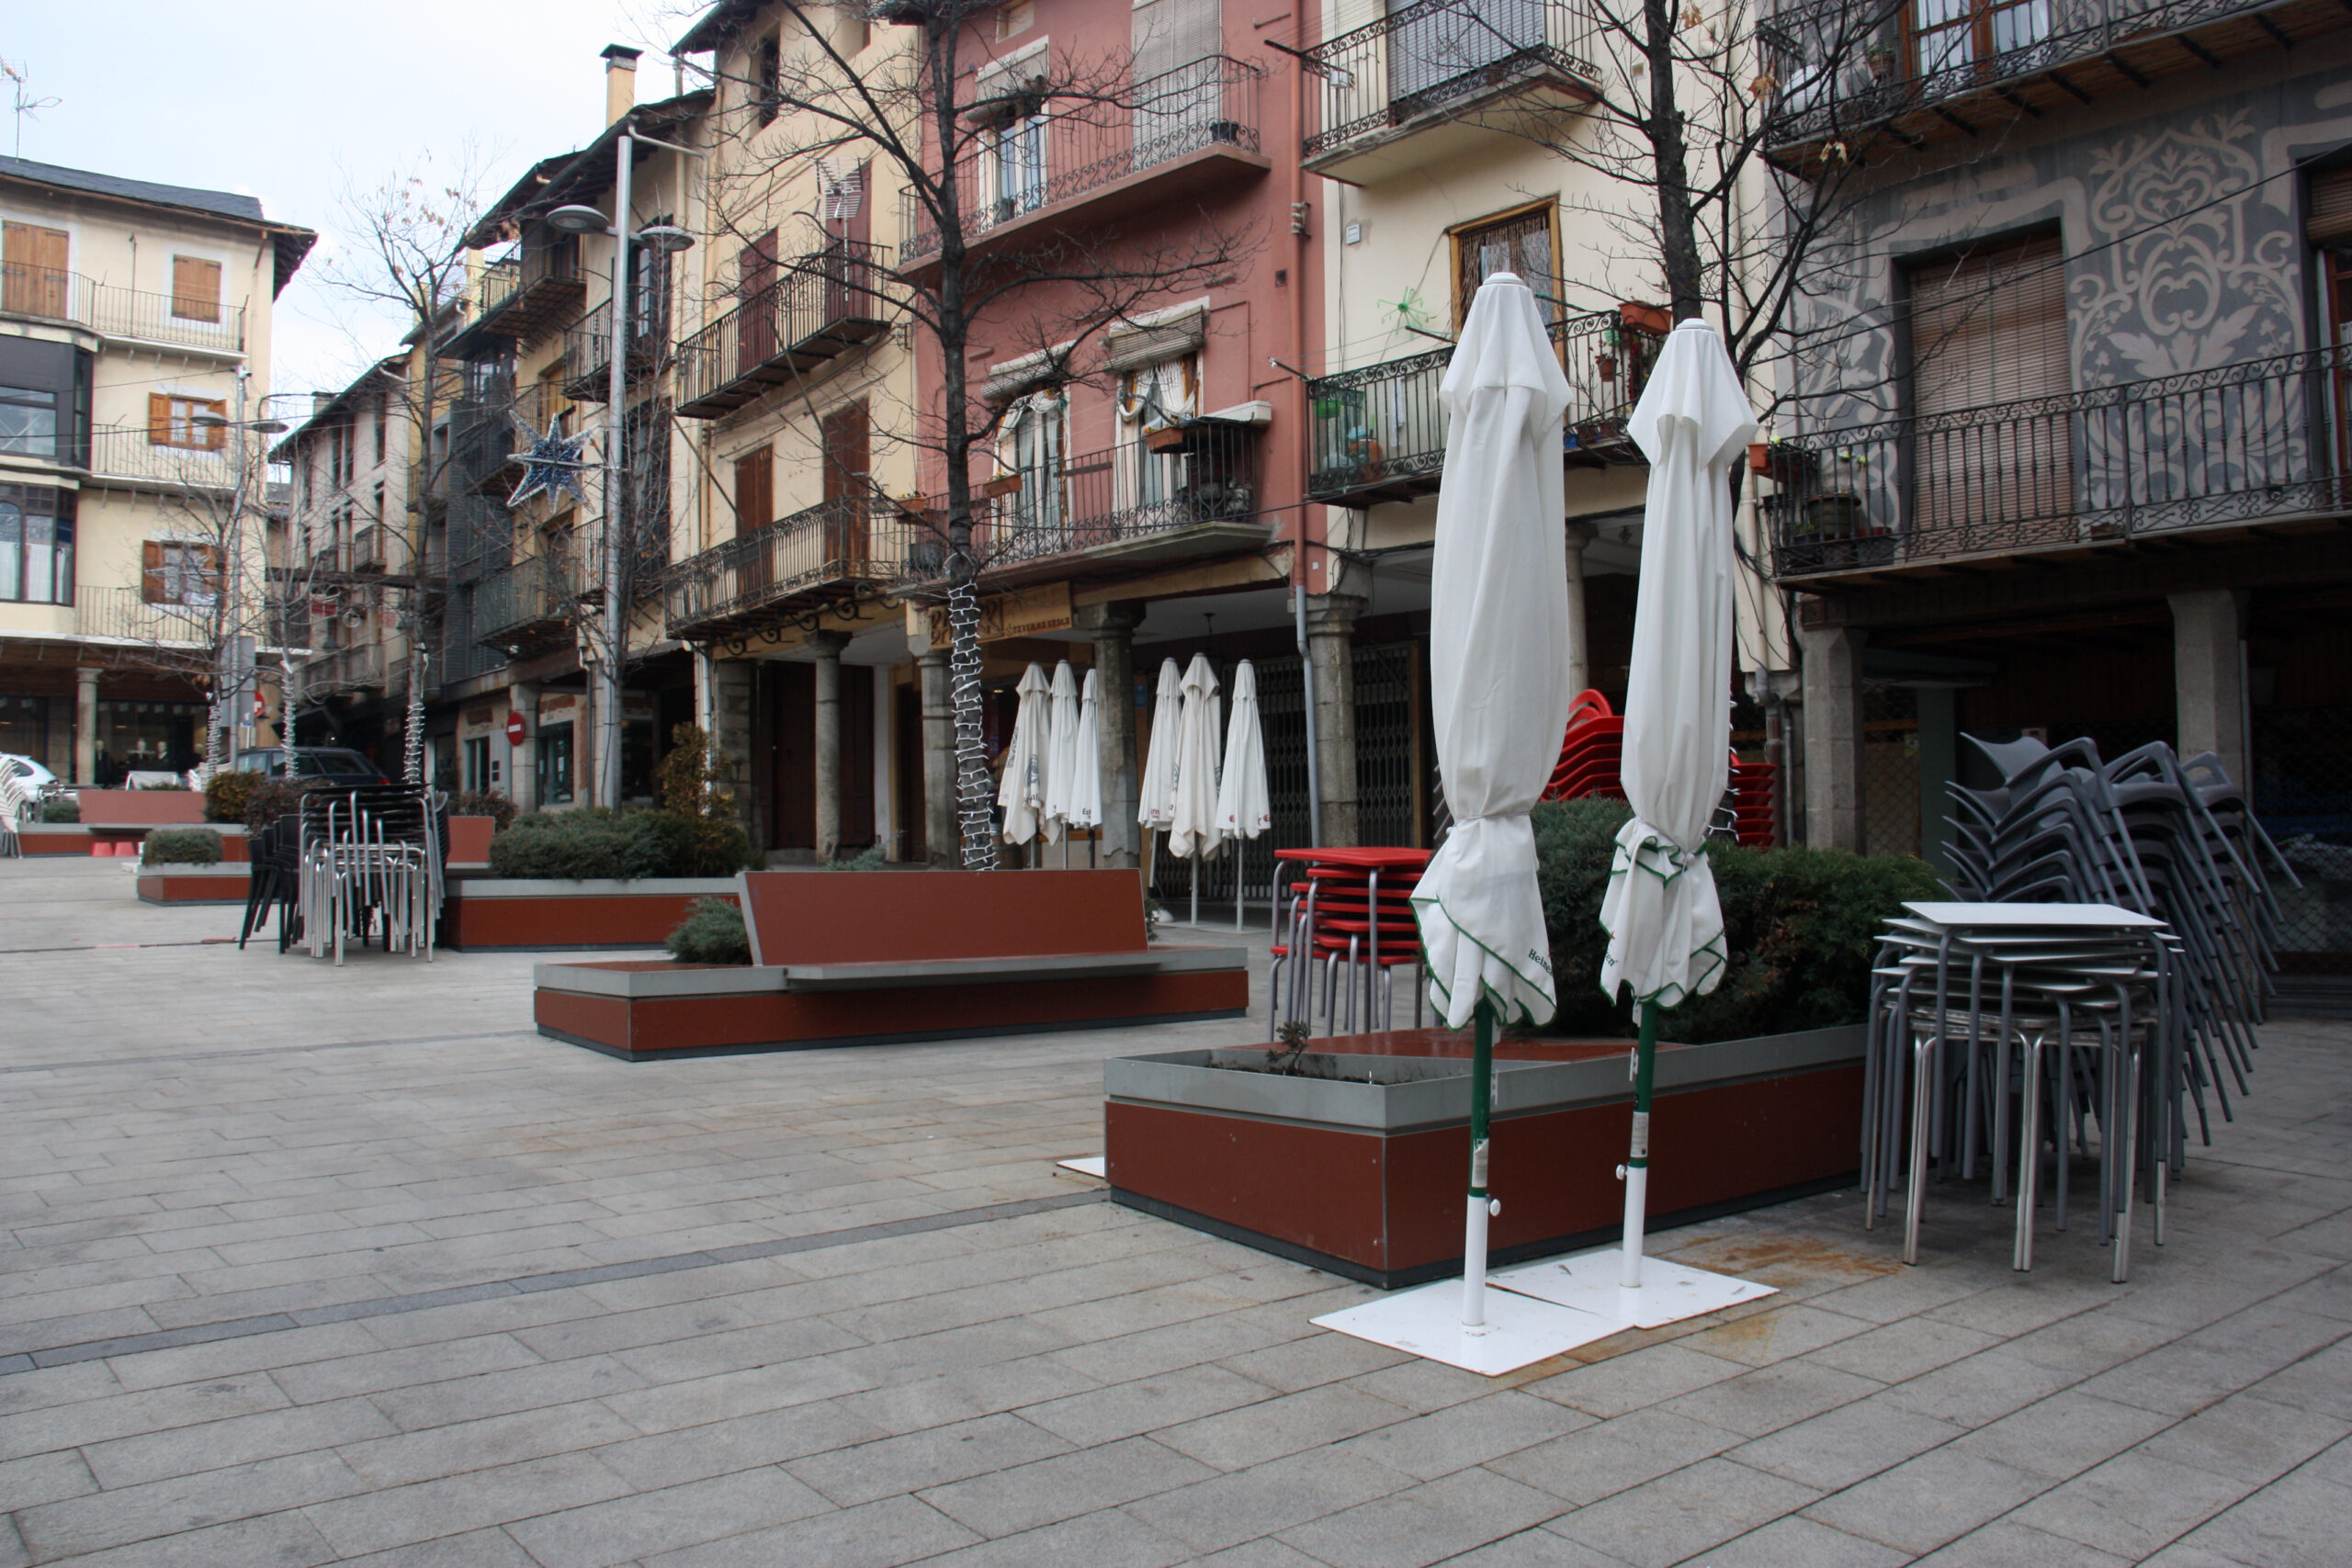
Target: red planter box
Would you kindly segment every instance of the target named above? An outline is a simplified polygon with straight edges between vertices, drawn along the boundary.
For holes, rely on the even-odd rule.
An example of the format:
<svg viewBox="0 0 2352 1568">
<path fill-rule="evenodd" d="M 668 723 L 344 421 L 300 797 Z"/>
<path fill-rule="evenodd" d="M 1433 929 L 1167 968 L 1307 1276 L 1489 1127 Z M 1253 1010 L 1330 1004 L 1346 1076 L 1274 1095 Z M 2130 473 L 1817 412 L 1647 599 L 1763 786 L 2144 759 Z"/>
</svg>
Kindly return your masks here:
<svg viewBox="0 0 2352 1568">
<path fill-rule="evenodd" d="M 136 828 L 203 825 L 205 795 L 193 791 L 119 791 L 82 789 L 75 792 L 83 826 Z"/>
<path fill-rule="evenodd" d="M 232 866 L 142 868 L 135 879 L 139 900 L 156 904 L 244 905 L 250 890 L 249 868 L 242 863 Z"/>
<path fill-rule="evenodd" d="M 1210 1063 L 1263 1052 L 1187 1052 L 1106 1063 L 1106 1162 L 1114 1198 L 1128 1205 L 1389 1290 L 1460 1272 L 1464 1185 L 1468 1165 L 1466 1042 L 1432 1030 L 1317 1042 L 1317 1055 L 1339 1058 L 1337 1077 L 1292 1077 L 1217 1068 Z M 1690 1223 L 1848 1183 L 1856 1169 L 1862 1084 L 1860 1026 L 1702 1046 L 1661 1046 L 1653 1122 L 1650 1207 L 1655 1229 Z M 1531 1041 L 1498 1046 L 1498 1108 L 1492 1130 L 1492 1190 L 1503 1205 L 1491 1228 L 1492 1261 L 1500 1265 L 1607 1242 L 1622 1231 L 1623 1188 L 1614 1174 L 1630 1135 L 1631 1089 L 1623 1064 L 1630 1043 Z"/>
<path fill-rule="evenodd" d="M 736 897 L 737 885 L 732 879 L 669 878 L 578 882 L 452 876 L 447 883 L 439 944 L 460 951 L 509 949 L 566 951 L 660 947 L 702 897 Z"/>
</svg>

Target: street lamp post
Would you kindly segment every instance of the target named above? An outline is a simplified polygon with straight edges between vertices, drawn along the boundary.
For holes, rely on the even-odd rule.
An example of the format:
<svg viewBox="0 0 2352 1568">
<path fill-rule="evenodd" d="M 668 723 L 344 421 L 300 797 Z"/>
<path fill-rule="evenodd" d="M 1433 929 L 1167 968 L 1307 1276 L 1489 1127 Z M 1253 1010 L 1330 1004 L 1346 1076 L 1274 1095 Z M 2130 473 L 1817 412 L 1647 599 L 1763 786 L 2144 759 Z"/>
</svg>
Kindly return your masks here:
<svg viewBox="0 0 2352 1568">
<path fill-rule="evenodd" d="M 626 468 L 624 447 L 627 388 L 626 346 L 629 304 L 630 247 L 632 238 L 654 252 L 674 254 L 690 247 L 694 240 L 684 230 L 667 224 L 630 231 L 634 152 L 638 141 L 699 158 L 701 151 L 622 130 L 617 139 L 614 216 L 609 221 L 598 209 L 582 205 L 559 206 L 545 220 L 560 231 L 580 234 L 601 233 L 614 239 L 610 282 L 606 434 L 603 468 L 604 514 L 599 553 L 603 631 L 591 644 L 600 655 L 594 682 L 595 776 L 593 803 L 616 808 L 621 801 L 622 679 L 628 615 L 623 551 L 628 547 L 621 527 Z"/>
</svg>

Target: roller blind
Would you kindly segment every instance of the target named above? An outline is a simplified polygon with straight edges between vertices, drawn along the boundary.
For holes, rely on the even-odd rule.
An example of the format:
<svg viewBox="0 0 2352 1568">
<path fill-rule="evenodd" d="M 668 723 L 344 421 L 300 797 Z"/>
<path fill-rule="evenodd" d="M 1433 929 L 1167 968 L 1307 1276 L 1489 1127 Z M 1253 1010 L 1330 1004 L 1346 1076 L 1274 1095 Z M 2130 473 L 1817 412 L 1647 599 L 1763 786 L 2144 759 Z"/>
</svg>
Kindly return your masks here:
<svg viewBox="0 0 2352 1568">
<path fill-rule="evenodd" d="M 1911 302 L 1911 375 L 1914 412 L 1927 415 L 2064 393 L 2071 389 L 2062 252 L 2059 236 L 2049 234 L 2002 243 L 1915 266 L 1907 273 Z"/>
<path fill-rule="evenodd" d="M 2352 243 L 2352 167 L 2314 173 L 2311 178 L 2306 230 L 2309 241 L 2316 245 L 2332 246 Z"/>
</svg>

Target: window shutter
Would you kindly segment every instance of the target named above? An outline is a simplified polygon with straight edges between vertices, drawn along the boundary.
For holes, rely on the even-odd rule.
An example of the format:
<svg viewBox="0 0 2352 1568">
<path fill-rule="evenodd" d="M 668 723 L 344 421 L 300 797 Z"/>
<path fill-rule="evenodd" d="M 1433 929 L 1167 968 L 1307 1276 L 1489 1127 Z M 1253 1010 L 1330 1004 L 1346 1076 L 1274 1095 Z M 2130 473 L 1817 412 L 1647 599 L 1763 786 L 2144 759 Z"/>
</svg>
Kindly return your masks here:
<svg viewBox="0 0 2352 1568">
<path fill-rule="evenodd" d="M 1205 312 L 1196 310 L 1182 317 L 1147 326 L 1114 328 L 1105 336 L 1104 369 L 1114 373 L 1125 373 L 1201 351 L 1205 342 Z"/>
<path fill-rule="evenodd" d="M 142 544 L 141 590 L 143 602 L 150 604 L 162 604 L 169 601 L 165 558 L 165 547 L 162 542 L 150 540 Z"/>
<path fill-rule="evenodd" d="M 148 397 L 148 439 L 152 445 L 167 445 L 171 444 L 172 400 L 167 395 L 152 393 Z"/>
<path fill-rule="evenodd" d="M 773 508 L 773 448 L 763 446 L 735 461 L 738 536 L 765 526 L 775 519 Z"/>
<path fill-rule="evenodd" d="M 2332 246 L 2352 243 L 2352 168 L 2328 170 L 2315 174 L 2311 177 L 2307 219 L 2307 236 L 2312 244 Z"/>
<path fill-rule="evenodd" d="M 191 432 L 193 444 L 209 450 L 222 450 L 227 445 L 227 425 L 222 424 L 196 424 Z M 226 421 L 227 405 L 224 400 L 191 404 L 191 423 L 195 413 L 199 412 Z"/>
<path fill-rule="evenodd" d="M 2071 420 L 2019 405 L 2068 393 L 2072 384 L 2061 241 L 2051 234 L 1990 243 L 1964 255 L 1911 268 L 1911 404 L 1914 414 L 1912 528 L 1934 531 L 1972 530 L 1976 547 L 1994 551 L 2031 525 L 2068 516 L 2075 503 Z M 1981 410 L 1964 420 L 1939 417 Z"/>
<path fill-rule="evenodd" d="M 220 318 L 222 268 L 219 262 L 205 259 L 175 255 L 172 259 L 173 314 L 177 319 L 218 322 Z"/>
</svg>

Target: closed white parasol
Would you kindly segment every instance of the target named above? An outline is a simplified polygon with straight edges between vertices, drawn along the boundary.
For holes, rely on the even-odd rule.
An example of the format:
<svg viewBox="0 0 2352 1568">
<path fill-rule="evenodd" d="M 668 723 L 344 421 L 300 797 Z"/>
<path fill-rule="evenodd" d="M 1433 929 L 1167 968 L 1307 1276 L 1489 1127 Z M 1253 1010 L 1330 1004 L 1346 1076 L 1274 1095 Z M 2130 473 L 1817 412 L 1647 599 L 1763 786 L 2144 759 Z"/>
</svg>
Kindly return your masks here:
<svg viewBox="0 0 2352 1568">
<path fill-rule="evenodd" d="M 1077 829 L 1095 829 L 1102 824 L 1100 725 L 1100 701 L 1097 673 L 1090 668 L 1084 677 L 1072 752 L 1072 779 L 1067 800 L 1069 826 Z"/>
<path fill-rule="evenodd" d="M 1633 817 L 1619 834 L 1601 919 L 1611 933 L 1600 985 L 1611 998 L 1629 986 L 1641 1017 L 1635 1065 L 1636 1103 L 1627 1182 L 1622 1286 L 1639 1288 L 1657 1011 L 1714 988 L 1725 962 L 1722 917 L 1712 868 L 1702 851 L 1715 809 L 1727 787 L 1735 563 L 1729 468 L 1758 425 L 1719 334 L 1705 321 L 1686 321 L 1670 333 L 1630 422 L 1630 433 L 1650 464 L 1631 671 L 1624 714 L 1622 779 Z"/>
<path fill-rule="evenodd" d="M 1058 661 L 1050 683 L 1047 712 L 1049 716 L 1045 744 L 1043 807 L 1040 825 L 1045 842 L 1057 842 L 1069 820 L 1069 805 L 1078 770 L 1080 702 L 1078 682 L 1068 660 Z"/>
<path fill-rule="evenodd" d="M 1048 682 L 1040 665 L 1030 663 L 1017 688 L 1018 701 L 1014 728 L 1003 760 L 998 802 L 1003 812 L 1002 836 L 1007 843 L 1023 844 L 1036 835 L 1045 796 L 1044 763 L 1049 739 Z"/>
<path fill-rule="evenodd" d="M 1159 676 L 1156 700 L 1141 777 L 1138 782 L 1137 823 L 1148 829 L 1165 830 L 1172 823 L 1175 803 L 1176 755 L 1182 709 L 1182 675 L 1175 660 L 1164 658 Z"/>
<path fill-rule="evenodd" d="M 1247 660 L 1240 661 L 1235 671 L 1215 823 L 1223 837 L 1237 840 L 1253 839 L 1272 826 L 1267 772 L 1254 666 Z"/>
<path fill-rule="evenodd" d="M 1171 853 L 1179 857 L 1204 858 L 1216 851 L 1223 836 L 1216 822 L 1222 707 L 1218 681 L 1205 655 L 1197 653 L 1183 676 L 1176 752 L 1174 804 L 1168 843 Z"/>
</svg>

